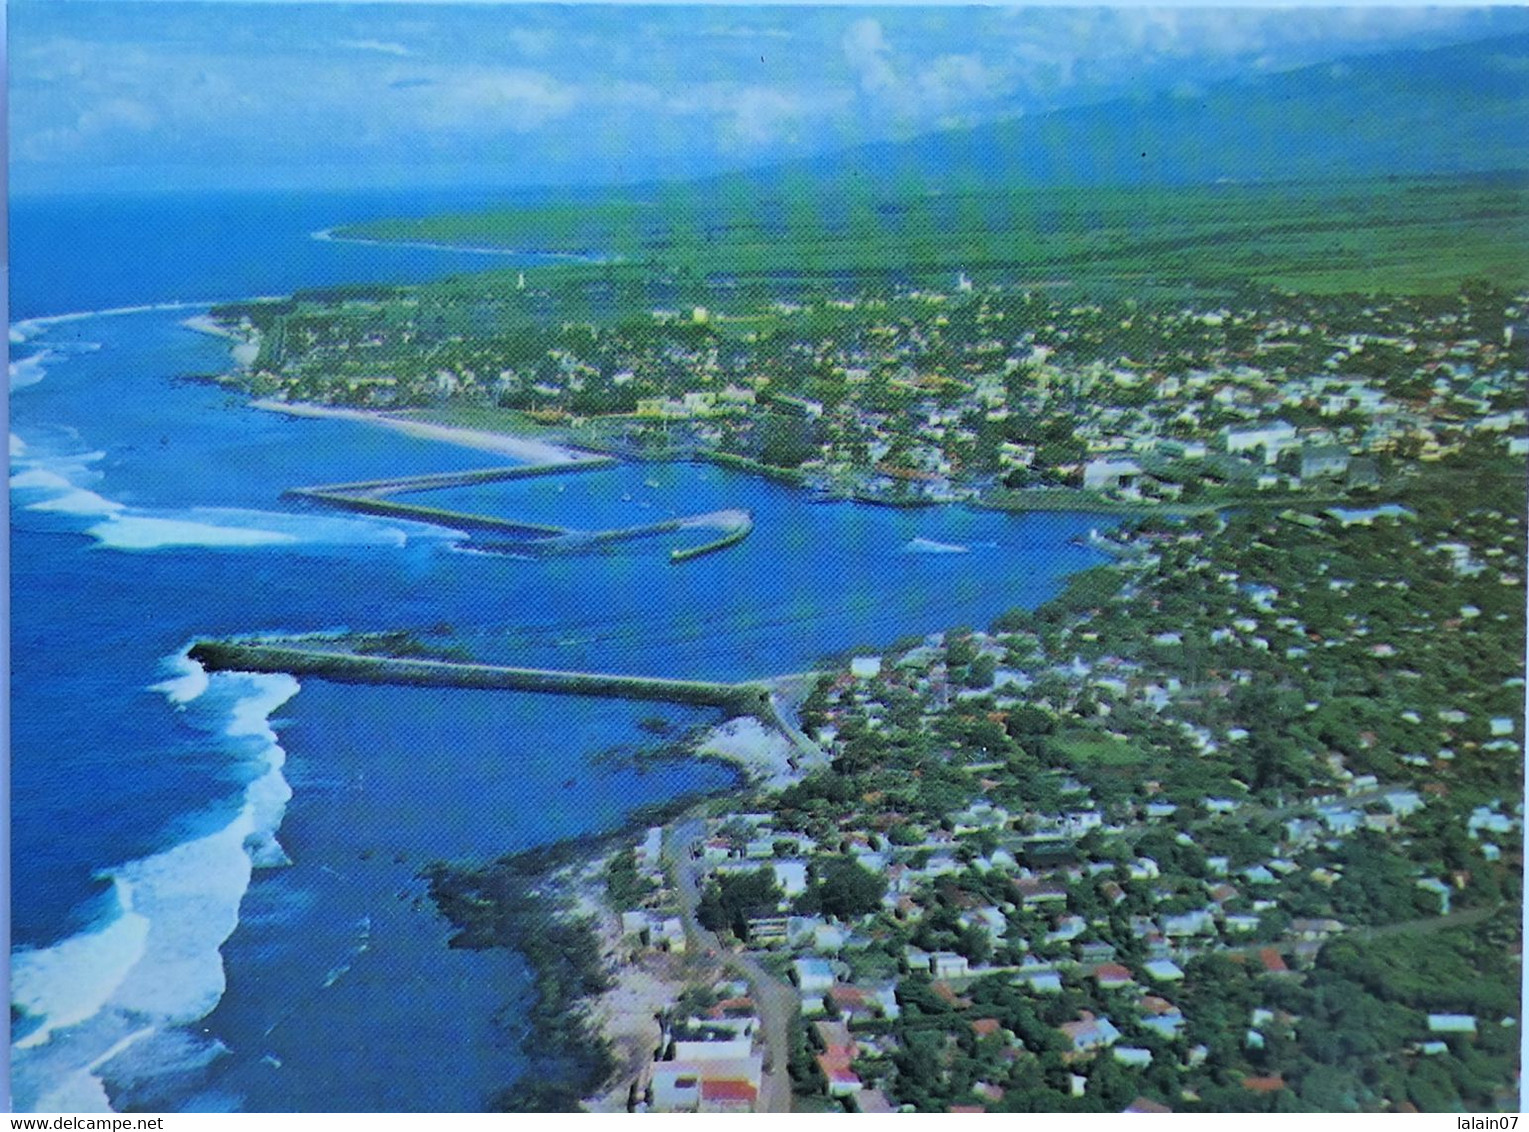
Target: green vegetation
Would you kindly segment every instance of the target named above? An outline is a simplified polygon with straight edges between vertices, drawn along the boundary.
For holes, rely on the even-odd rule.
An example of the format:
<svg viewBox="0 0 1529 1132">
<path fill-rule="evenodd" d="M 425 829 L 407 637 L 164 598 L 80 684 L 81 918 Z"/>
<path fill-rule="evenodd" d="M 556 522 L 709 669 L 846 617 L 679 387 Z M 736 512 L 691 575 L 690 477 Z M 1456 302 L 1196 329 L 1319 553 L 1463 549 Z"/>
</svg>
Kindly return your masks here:
<svg viewBox="0 0 1529 1132">
<path fill-rule="evenodd" d="M 752 917 L 774 915 L 783 897 L 770 868 L 762 868 L 756 871 L 725 874 L 704 889 L 697 913 L 701 925 L 713 931 L 731 930 L 739 939 L 749 939 L 748 920 Z"/>
<path fill-rule="evenodd" d="M 431 897 L 442 914 L 458 929 L 449 945 L 473 950 L 508 948 L 520 954 L 532 971 L 536 997 L 523 1014 L 532 1034 L 526 1049 L 533 1063 L 524 1080 L 486 1100 L 485 1107 L 497 1111 L 569 1111 L 577 1109 L 579 1099 L 597 1090 L 614 1068 L 608 1043 L 590 1021 L 583 1000 L 609 988 L 600 941 L 590 922 L 573 917 L 551 897 L 538 894 L 539 862 L 535 857 L 508 857 L 485 867 L 436 864 L 424 871 Z"/>
<path fill-rule="evenodd" d="M 513 211 L 372 222 L 344 230 L 367 238 L 420 240 L 599 255 L 617 262 L 539 269 L 566 281 L 583 280 L 620 306 L 647 308 L 657 299 L 640 293 L 661 279 L 683 307 L 715 305 L 723 296 L 785 275 L 805 285 L 853 274 L 943 280 L 956 270 L 1030 283 L 1267 284 L 1313 293 L 1446 291 L 1481 273 L 1512 286 L 1529 278 L 1520 249 L 1529 235 L 1529 198 L 1519 179 L 1386 178 L 1370 181 L 1126 188 L 980 189 L 904 197 L 847 183 L 753 186 L 719 197 L 713 185 L 668 188 L 654 200 L 619 196 Z"/>
<path fill-rule="evenodd" d="M 611 857 L 606 870 L 606 892 L 612 907 L 623 909 L 640 907 L 656 890 L 653 882 L 638 871 L 635 849 L 627 849 L 616 853 Z"/>
<path fill-rule="evenodd" d="M 1146 763 L 1151 759 L 1151 755 L 1130 742 L 1103 737 L 1086 732 L 1072 732 L 1050 739 L 1051 746 L 1067 760 L 1069 765 L 1084 766 L 1133 767 Z"/>
<path fill-rule="evenodd" d="M 812 904 L 825 914 L 844 920 L 851 920 L 878 910 L 887 888 L 886 878 L 865 868 L 850 858 L 840 857 L 820 862 L 815 867 L 815 885 L 810 894 Z"/>
</svg>

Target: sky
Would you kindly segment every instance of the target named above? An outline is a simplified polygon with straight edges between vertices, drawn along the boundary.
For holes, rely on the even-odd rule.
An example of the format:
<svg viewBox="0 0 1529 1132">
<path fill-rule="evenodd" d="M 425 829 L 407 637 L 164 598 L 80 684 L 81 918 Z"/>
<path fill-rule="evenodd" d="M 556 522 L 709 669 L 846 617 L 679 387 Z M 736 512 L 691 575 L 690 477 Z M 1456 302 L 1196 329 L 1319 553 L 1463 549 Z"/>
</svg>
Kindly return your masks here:
<svg viewBox="0 0 1529 1132">
<path fill-rule="evenodd" d="M 1434 46 L 1529 30 L 1529 10 L 1508 8 L 1190 9 L 1183 8 L 678 6 L 182 3 L 153 0 L 10 0 L 10 185 L 21 193 L 129 187 L 301 187 L 375 185 L 607 183 L 700 175 L 1013 115 L 1162 90 L 1192 92 L 1210 83 L 1402 47 Z"/>
</svg>

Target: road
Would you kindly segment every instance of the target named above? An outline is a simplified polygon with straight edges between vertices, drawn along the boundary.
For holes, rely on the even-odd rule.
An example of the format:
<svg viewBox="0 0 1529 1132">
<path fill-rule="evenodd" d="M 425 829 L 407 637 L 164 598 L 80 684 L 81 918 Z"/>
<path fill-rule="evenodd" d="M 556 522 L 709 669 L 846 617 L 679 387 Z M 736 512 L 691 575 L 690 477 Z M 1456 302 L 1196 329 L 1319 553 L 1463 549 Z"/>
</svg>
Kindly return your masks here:
<svg viewBox="0 0 1529 1132">
<path fill-rule="evenodd" d="M 789 1062 L 791 1025 L 801 1006 L 796 989 L 771 975 L 751 956 L 723 945 L 715 933 L 701 926 L 696 914 L 700 893 L 700 866 L 690 853 L 690 846 L 703 836 L 704 826 L 699 818 L 682 818 L 666 829 L 662 852 L 670 879 L 675 888 L 687 941 L 687 953 L 699 956 L 715 956 L 716 961 L 741 976 L 748 984 L 760 1018 L 766 1048 L 759 1111 L 782 1113 L 791 1112 L 792 1092 L 787 1066 Z"/>
</svg>

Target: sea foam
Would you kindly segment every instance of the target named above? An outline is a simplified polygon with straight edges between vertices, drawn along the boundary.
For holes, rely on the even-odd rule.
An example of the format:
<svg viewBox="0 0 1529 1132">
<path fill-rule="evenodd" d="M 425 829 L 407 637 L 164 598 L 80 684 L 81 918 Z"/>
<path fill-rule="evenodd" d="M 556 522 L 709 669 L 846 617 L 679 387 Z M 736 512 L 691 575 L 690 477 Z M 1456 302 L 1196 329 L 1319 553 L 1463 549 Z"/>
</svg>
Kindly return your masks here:
<svg viewBox="0 0 1529 1132">
<path fill-rule="evenodd" d="M 32 1025 L 13 1045 L 13 1082 L 18 1107 L 42 1111 L 67 1099 L 70 1110 L 98 1107 L 115 1058 L 138 1040 L 202 1019 L 216 1006 L 226 986 L 220 948 L 238 925 L 239 907 L 255 869 L 288 862 L 275 836 L 292 793 L 282 774 L 285 757 L 268 716 L 299 691 L 298 681 L 286 674 L 194 673 L 201 667 L 182 654 L 171 662 L 177 676 L 156 686 L 179 711 L 208 700 L 221 717 L 220 737 L 251 773 L 237 813 L 221 827 L 152 855 L 102 871 L 112 882 L 116 908 L 105 923 L 44 948 L 20 948 L 12 956 L 13 1000 Z"/>
<path fill-rule="evenodd" d="M 9 325 L 9 340 L 13 345 L 27 342 L 54 326 L 97 318 L 159 312 L 206 308 L 213 304 L 206 302 L 195 302 L 178 301 L 154 304 L 147 304 L 83 311 L 69 312 L 26 319 Z"/>
<path fill-rule="evenodd" d="M 412 539 L 457 541 L 464 537 L 462 533 L 421 523 L 370 518 L 209 507 L 168 510 L 130 507 L 91 489 L 104 478 L 96 465 L 104 458 L 101 452 L 52 452 L 11 435 L 11 486 L 19 510 L 91 521 L 81 529 L 104 547 L 128 552 L 193 547 L 210 549 L 305 545 L 403 547 Z"/>
<path fill-rule="evenodd" d="M 125 509 L 124 505 L 87 489 L 70 487 L 66 490 L 42 500 L 26 505 L 28 511 L 95 517 L 120 515 Z M 12 486 L 36 486 L 32 483 L 18 485 L 13 478 Z"/>
<path fill-rule="evenodd" d="M 116 916 L 101 929 L 76 935 L 45 949 L 18 951 L 11 959 L 12 1002 L 43 1023 L 16 1042 L 17 1049 L 27 1049 L 48 1041 L 54 1030 L 75 1025 L 100 1011 L 142 956 L 150 927 L 145 917 L 133 911 L 130 898 L 124 899 L 125 881 L 115 880 Z"/>
<path fill-rule="evenodd" d="M 85 532 L 105 546 L 121 550 L 145 550 L 191 546 L 208 548 L 253 546 L 294 543 L 300 540 L 291 534 L 248 527 L 230 527 L 176 518 L 141 515 L 120 515 L 109 521 L 91 527 Z M 33 505 L 31 509 L 41 509 L 42 505 Z"/>
<path fill-rule="evenodd" d="M 56 357 L 50 350 L 43 350 L 37 353 L 9 363 L 8 370 L 10 390 L 15 391 L 37 384 L 43 380 L 47 373 L 46 365 Z"/>
</svg>

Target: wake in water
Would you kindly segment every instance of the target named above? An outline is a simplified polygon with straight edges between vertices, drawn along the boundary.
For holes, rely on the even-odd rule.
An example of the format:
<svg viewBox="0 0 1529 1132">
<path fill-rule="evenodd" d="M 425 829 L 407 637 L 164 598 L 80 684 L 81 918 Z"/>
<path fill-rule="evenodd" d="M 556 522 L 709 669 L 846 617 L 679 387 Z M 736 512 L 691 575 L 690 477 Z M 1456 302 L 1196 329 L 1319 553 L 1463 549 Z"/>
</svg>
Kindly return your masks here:
<svg viewBox="0 0 1529 1132">
<path fill-rule="evenodd" d="M 903 550 L 907 553 L 938 554 L 962 554 L 970 552 L 971 548 L 965 545 L 941 542 L 917 536 L 904 545 Z"/>
<path fill-rule="evenodd" d="M 112 887 L 111 907 L 97 926 L 47 947 L 18 949 L 12 956 L 12 1002 L 22 1015 L 13 1029 L 12 1086 L 17 1109 L 35 1111 L 109 1111 L 108 1081 L 118 1081 L 134 1048 L 150 1042 L 157 1050 L 128 1075 L 141 1078 L 146 1064 L 160 1066 L 159 1072 L 179 1072 L 220 1055 L 222 1047 L 179 1029 L 208 1015 L 222 996 L 226 983 L 220 949 L 237 925 L 239 908 L 254 869 L 289 863 L 275 836 L 292 793 L 282 773 L 285 757 L 268 717 L 299 690 L 290 675 L 212 674 L 179 655 L 172 678 L 154 687 L 196 727 L 224 746 L 248 777 L 235 814 L 208 814 L 209 831 L 146 857 L 101 871 Z M 177 1057 L 165 1059 L 165 1045 L 179 1046 Z"/>
</svg>

